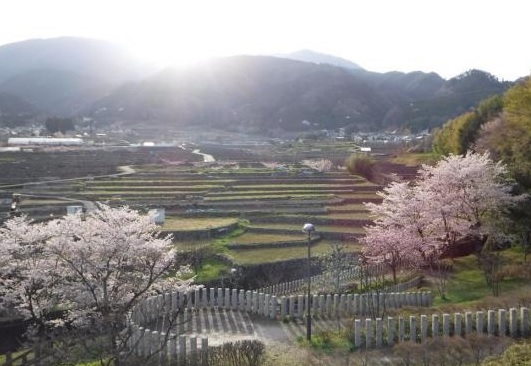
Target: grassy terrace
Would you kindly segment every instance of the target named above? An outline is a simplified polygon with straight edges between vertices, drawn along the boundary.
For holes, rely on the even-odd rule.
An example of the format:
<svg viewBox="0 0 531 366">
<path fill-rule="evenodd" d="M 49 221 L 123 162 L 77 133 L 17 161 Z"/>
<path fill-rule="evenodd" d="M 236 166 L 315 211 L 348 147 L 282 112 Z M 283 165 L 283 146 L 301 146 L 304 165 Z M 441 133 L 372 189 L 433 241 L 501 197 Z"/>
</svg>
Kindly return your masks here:
<svg viewBox="0 0 531 366">
<path fill-rule="evenodd" d="M 284 194 L 262 195 L 258 195 L 250 194 L 246 195 L 228 196 L 206 196 L 203 201 L 233 201 L 244 200 L 267 199 L 288 199 L 301 200 L 324 199 L 330 199 L 336 196 L 332 194 L 307 194 Z"/>
<path fill-rule="evenodd" d="M 365 229 L 363 227 L 343 226 L 335 226 L 328 225 L 324 226 L 320 226 L 316 227 L 318 233 L 319 231 L 326 232 L 350 233 L 355 234 L 361 234 L 365 233 Z M 297 230 L 302 232 L 301 225 L 290 224 L 272 223 L 261 223 L 257 224 L 251 224 L 250 227 L 269 229 L 280 230 Z M 301 223 L 303 222 L 301 219 Z"/>
<path fill-rule="evenodd" d="M 203 218 L 189 218 L 171 217 L 167 217 L 162 228 L 165 231 L 183 231 L 202 230 L 212 228 L 212 229 L 224 227 L 237 223 L 239 219 L 231 218 L 217 218 L 213 217 Z"/>
<path fill-rule="evenodd" d="M 179 185 L 158 185 L 148 186 L 126 185 L 91 185 L 86 188 L 95 191 L 114 191 L 127 190 L 131 191 L 144 190 L 160 190 L 162 191 L 167 190 L 190 191 L 205 191 L 209 189 L 220 188 L 224 188 L 223 185 L 202 184 L 198 185 L 189 186 Z"/>
<path fill-rule="evenodd" d="M 368 219 L 369 217 L 367 212 L 361 212 L 357 213 L 331 213 L 327 215 L 318 216 L 314 216 L 315 218 L 326 219 L 344 219 L 361 220 Z"/>
<path fill-rule="evenodd" d="M 323 194 L 338 194 L 353 193 L 352 189 L 346 190 L 327 189 L 313 188 L 315 189 L 299 190 L 282 189 L 276 190 L 256 190 L 236 191 L 212 192 L 208 193 L 208 197 L 217 197 L 240 196 L 253 196 L 257 195 L 264 196 L 272 196 L 281 194 L 300 195 Z"/>
<path fill-rule="evenodd" d="M 303 258 L 307 257 L 307 247 L 303 246 L 299 247 L 275 248 L 262 248 L 250 250 L 229 250 L 227 253 L 230 258 L 234 261 L 236 265 L 244 265 L 275 262 L 288 260 L 292 259 Z M 323 240 L 311 247 L 311 255 L 314 256 L 322 255 L 330 251 L 330 247 L 333 241 L 327 241 Z M 354 252 L 358 252 L 361 248 L 357 243 L 354 243 L 345 245 L 347 251 Z"/>
<path fill-rule="evenodd" d="M 295 235 L 273 234 L 251 233 L 246 233 L 239 236 L 235 238 L 228 243 L 232 244 L 249 244 L 270 243 L 288 241 L 295 241 L 299 240 L 304 244 L 307 240 L 306 236 L 301 231 L 301 235 Z"/>
<path fill-rule="evenodd" d="M 101 185 L 108 186 L 153 186 L 164 185 L 179 186 L 202 185 L 212 184 L 214 182 L 218 185 L 229 184 L 237 180 L 217 179 L 213 178 L 205 179 L 196 179 L 174 178 L 162 179 L 162 181 L 159 176 L 152 181 L 145 179 L 135 179 L 132 177 L 122 177 L 118 179 L 113 179 L 109 180 L 105 179 L 100 179 L 89 182 L 86 182 L 87 186 Z"/>
<path fill-rule="evenodd" d="M 362 203 L 357 204 L 359 203 L 352 204 L 354 203 L 350 203 L 348 204 L 333 206 L 327 206 L 326 208 L 332 212 L 350 211 L 361 211 L 368 212 L 364 204 Z"/>
</svg>

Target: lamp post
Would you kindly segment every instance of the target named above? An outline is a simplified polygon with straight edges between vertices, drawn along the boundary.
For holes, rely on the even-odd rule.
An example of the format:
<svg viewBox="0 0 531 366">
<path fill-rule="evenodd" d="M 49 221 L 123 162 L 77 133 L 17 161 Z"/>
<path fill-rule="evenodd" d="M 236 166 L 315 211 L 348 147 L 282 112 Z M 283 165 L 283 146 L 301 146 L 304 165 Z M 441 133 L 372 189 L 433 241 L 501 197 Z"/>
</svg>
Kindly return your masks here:
<svg viewBox="0 0 531 366">
<path fill-rule="evenodd" d="M 311 233 L 315 231 L 315 226 L 310 223 L 305 223 L 302 230 L 308 234 L 307 259 L 307 316 L 306 320 L 307 330 L 307 341 L 311 341 L 311 257 L 310 253 L 311 243 Z"/>
</svg>

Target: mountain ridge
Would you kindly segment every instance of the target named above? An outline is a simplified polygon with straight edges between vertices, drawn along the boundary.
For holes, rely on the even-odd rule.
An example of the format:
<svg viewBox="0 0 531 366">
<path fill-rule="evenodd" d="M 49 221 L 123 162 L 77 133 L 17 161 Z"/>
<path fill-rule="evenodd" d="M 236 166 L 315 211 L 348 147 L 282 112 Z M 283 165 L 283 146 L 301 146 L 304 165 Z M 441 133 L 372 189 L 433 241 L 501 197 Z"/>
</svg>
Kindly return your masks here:
<svg viewBox="0 0 531 366">
<path fill-rule="evenodd" d="M 476 104 L 480 98 L 505 90 L 509 84 L 499 82 L 493 75 L 477 70 L 446 81 L 436 73 L 414 72 L 409 73 L 397 72 L 379 73 L 366 70 L 351 61 L 308 50 L 299 51 L 298 55 L 312 56 L 312 60 L 306 61 L 274 56 L 235 56 L 218 58 L 185 68 L 168 68 L 155 73 L 147 72 L 145 65 L 131 60 L 125 51 L 109 42 L 71 37 L 43 40 L 30 40 L 0 47 L 0 92 L 21 98 L 27 102 L 15 104 L 27 110 L 29 105 L 33 105 L 40 115 L 75 116 L 89 116 L 109 123 L 118 120 L 133 124 L 156 120 L 169 125 L 185 126 L 189 125 L 212 126 L 237 131 L 258 131 L 266 134 L 270 130 L 302 131 L 346 127 L 352 130 L 368 130 L 403 127 L 420 130 L 437 126 Z M 346 63 L 345 67 L 333 63 Z"/>
</svg>

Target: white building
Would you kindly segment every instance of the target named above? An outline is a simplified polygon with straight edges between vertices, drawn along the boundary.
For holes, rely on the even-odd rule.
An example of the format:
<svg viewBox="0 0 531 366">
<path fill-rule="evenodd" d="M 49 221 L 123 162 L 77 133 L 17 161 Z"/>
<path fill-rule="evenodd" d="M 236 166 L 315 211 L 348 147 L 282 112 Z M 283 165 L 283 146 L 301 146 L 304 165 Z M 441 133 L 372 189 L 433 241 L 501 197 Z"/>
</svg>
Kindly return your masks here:
<svg viewBox="0 0 531 366">
<path fill-rule="evenodd" d="M 48 146 L 67 145 L 71 146 L 72 145 L 82 145 L 84 141 L 80 138 L 52 138 L 30 137 L 24 137 L 20 138 L 8 138 L 8 146 L 26 146 L 43 145 Z"/>
</svg>

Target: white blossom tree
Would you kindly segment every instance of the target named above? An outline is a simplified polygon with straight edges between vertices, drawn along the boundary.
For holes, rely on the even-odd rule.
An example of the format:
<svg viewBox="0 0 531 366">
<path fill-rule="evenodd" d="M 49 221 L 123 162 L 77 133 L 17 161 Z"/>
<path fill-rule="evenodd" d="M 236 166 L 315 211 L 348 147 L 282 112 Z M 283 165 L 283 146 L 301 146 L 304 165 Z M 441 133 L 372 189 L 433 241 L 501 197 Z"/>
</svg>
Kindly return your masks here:
<svg viewBox="0 0 531 366">
<path fill-rule="evenodd" d="M 189 290 L 190 283 L 175 276 L 168 276 L 170 270 L 174 269 L 174 253 L 170 236 L 162 237 L 150 216 L 140 214 L 128 208 L 111 208 L 101 204 L 99 209 L 87 215 L 71 215 L 43 224 L 31 224 L 22 217 L 7 221 L 5 228 L 0 230 L 0 259 L 3 263 L 1 290 L 3 295 L 2 306 L 16 308 L 24 317 L 42 325 L 39 330 L 48 336 L 51 328 L 60 329 L 63 324 L 71 335 L 75 330 L 86 339 L 98 339 L 98 343 L 90 342 L 92 348 L 97 347 L 103 363 L 116 364 L 129 336 L 123 332 L 128 314 L 137 303 L 154 293 L 174 289 Z M 63 309 L 64 316 L 49 316 L 53 309 Z"/>
<path fill-rule="evenodd" d="M 329 171 L 333 168 L 333 164 L 330 160 L 326 159 L 308 159 L 301 161 L 301 164 L 309 167 L 318 171 L 319 172 L 325 172 Z"/>
</svg>

